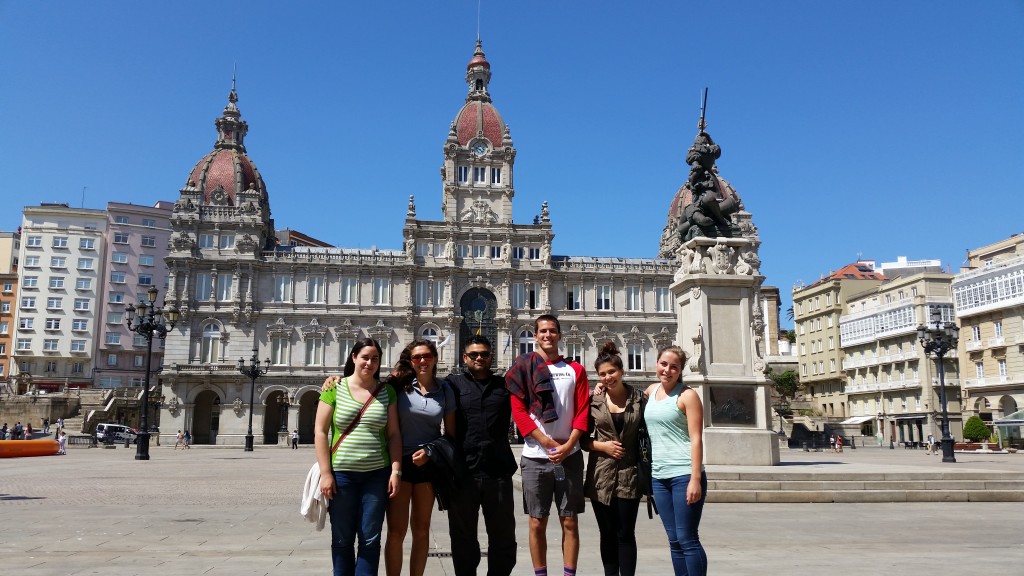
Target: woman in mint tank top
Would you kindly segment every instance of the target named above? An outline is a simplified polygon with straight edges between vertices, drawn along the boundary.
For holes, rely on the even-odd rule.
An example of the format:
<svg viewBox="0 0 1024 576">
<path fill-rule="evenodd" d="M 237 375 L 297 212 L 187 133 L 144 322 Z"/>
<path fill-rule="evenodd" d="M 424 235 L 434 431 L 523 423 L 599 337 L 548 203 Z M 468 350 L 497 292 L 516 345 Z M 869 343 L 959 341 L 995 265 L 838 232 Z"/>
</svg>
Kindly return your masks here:
<svg viewBox="0 0 1024 576">
<path fill-rule="evenodd" d="M 698 530 L 707 489 L 707 482 L 703 472 L 703 407 L 698 394 L 683 383 L 681 377 L 686 355 L 678 346 L 669 346 L 659 351 L 656 367 L 659 382 L 650 386 L 646 392 L 649 397 L 643 417 L 651 438 L 653 489 L 655 501 L 667 534 L 675 576 L 705 576 L 707 572 L 707 556 L 699 539 Z"/>
<path fill-rule="evenodd" d="M 344 368 L 344 378 L 330 377 L 331 386 L 326 386 L 321 395 L 316 414 L 314 435 L 317 458 L 321 474 L 320 489 L 329 502 L 328 511 L 331 522 L 333 575 L 338 576 L 368 576 L 377 574 L 381 547 L 381 532 L 388 500 L 398 492 L 401 476 L 401 438 L 394 392 L 390 386 L 378 386 L 381 348 L 375 340 L 367 338 L 356 342 Z M 357 424 L 343 440 L 332 456 L 331 449 L 336 438 L 358 417 Z M 368 408 L 358 416 L 365 403 Z"/>
</svg>

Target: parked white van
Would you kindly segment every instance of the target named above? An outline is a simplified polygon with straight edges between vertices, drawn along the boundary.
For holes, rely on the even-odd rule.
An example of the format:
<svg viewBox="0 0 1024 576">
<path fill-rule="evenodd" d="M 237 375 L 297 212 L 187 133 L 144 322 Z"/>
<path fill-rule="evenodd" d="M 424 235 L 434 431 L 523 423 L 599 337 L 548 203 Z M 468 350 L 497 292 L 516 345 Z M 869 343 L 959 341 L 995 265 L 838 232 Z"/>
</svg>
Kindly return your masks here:
<svg viewBox="0 0 1024 576">
<path fill-rule="evenodd" d="M 116 442 L 122 442 L 127 438 L 134 441 L 136 435 L 134 431 L 128 427 L 124 425 L 109 423 L 103 423 L 96 426 L 96 437 L 98 441 L 103 441 L 108 438 L 112 439 Z"/>
</svg>

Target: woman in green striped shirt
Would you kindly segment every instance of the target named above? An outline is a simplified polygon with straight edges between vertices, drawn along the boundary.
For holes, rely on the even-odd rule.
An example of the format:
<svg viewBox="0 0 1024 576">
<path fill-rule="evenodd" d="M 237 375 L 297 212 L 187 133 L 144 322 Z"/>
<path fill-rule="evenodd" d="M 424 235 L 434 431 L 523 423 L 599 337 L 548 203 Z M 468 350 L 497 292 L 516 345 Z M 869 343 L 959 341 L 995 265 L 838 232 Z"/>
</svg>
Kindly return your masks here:
<svg viewBox="0 0 1024 576">
<path fill-rule="evenodd" d="M 380 553 L 382 527 L 389 498 L 396 495 L 400 486 L 402 445 L 394 390 L 389 386 L 379 384 L 381 348 L 375 340 L 368 338 L 355 343 L 345 365 L 343 378 L 335 378 L 334 386 L 322 392 L 315 419 L 315 446 L 321 474 L 321 492 L 331 501 L 328 508 L 332 530 L 332 559 L 335 576 L 377 575 Z M 351 423 L 371 396 L 375 396 L 352 430 L 332 456 L 331 449 L 334 441 Z M 358 551 L 353 550 L 358 536 Z"/>
</svg>

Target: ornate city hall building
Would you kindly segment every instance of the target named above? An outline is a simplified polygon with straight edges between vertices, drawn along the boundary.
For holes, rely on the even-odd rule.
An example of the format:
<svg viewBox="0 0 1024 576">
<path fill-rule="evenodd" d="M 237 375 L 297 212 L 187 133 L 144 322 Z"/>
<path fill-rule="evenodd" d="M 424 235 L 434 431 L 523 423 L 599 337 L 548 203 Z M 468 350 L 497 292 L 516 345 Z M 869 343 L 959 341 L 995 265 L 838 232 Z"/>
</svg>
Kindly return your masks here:
<svg viewBox="0 0 1024 576">
<path fill-rule="evenodd" d="M 462 345 L 472 334 L 484 334 L 495 344 L 495 370 L 505 370 L 517 355 L 533 349 L 533 318 L 542 313 L 556 313 L 563 327 L 562 352 L 590 368 L 601 342 L 613 339 L 622 351 L 629 382 L 652 382 L 657 349 L 674 341 L 677 326 L 669 289 L 676 268 L 663 241 L 663 258 L 627 258 L 553 255 L 552 244 L 559 206 L 542 205 L 531 222 L 513 222 L 516 150 L 509 130 L 488 91 L 492 71 L 479 42 L 465 73 L 469 95 L 449 126 L 442 146 L 442 219 L 419 219 L 415 198 L 410 196 L 403 224 L 402 250 L 371 250 L 318 246 L 316 242 L 277 242 L 268 189 L 243 144 L 249 126 L 241 117 L 234 89 L 222 116 L 216 120 L 218 143 L 190 172 L 172 211 L 166 302 L 180 309 L 182 319 L 167 340 L 162 375 L 161 433 L 168 439 L 179 429 L 191 430 L 196 443 L 241 444 L 248 428 L 251 393 L 255 444 L 277 444 L 287 431 L 298 429 L 302 443 L 311 442 L 319 388 L 326 375 L 340 372 L 354 340 L 370 336 L 381 342 L 384 366 L 392 365 L 405 344 L 418 337 L 441 344 L 440 374 L 458 369 Z M 254 351 L 261 362 L 269 361 L 268 373 L 253 384 L 237 370 L 240 356 L 248 362 Z"/>
</svg>

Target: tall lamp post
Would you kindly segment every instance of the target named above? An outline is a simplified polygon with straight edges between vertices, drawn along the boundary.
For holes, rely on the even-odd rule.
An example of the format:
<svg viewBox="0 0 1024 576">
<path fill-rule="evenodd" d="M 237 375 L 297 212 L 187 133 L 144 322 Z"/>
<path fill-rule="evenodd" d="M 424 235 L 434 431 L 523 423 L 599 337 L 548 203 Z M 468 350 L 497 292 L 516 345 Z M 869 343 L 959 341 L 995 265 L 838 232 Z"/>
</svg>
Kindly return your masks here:
<svg viewBox="0 0 1024 576">
<path fill-rule="evenodd" d="M 239 359 L 237 366 L 240 373 L 250 378 L 252 386 L 251 385 L 249 408 L 248 431 L 245 438 L 245 446 L 244 451 L 250 452 L 253 451 L 254 440 L 252 427 L 253 413 L 254 392 L 257 378 L 266 375 L 268 371 L 270 363 L 269 358 L 265 360 L 264 364 L 261 368 L 261 363 L 257 356 L 258 348 L 255 344 L 252 349 L 252 354 L 249 365 L 247 366 L 243 357 Z"/>
<path fill-rule="evenodd" d="M 155 303 L 159 290 L 153 285 L 147 292 L 147 301 L 126 307 L 126 320 L 129 330 L 143 336 L 147 342 L 147 352 L 145 366 L 144 391 L 142 397 L 143 404 L 140 417 L 140 429 L 137 440 L 136 460 L 150 460 L 149 451 L 150 430 L 148 420 L 152 348 L 154 335 L 164 340 L 168 332 L 173 329 L 179 318 L 179 313 L 174 306 L 157 307 Z"/>
<path fill-rule="evenodd" d="M 940 389 L 940 399 L 943 417 L 941 443 L 943 456 L 941 462 L 955 462 L 953 438 L 950 433 L 947 406 L 947 398 L 944 381 L 944 356 L 949 352 L 957 348 L 959 330 L 954 322 L 941 322 L 941 311 L 937 308 L 932 308 L 930 323 L 918 326 L 917 334 L 926 354 L 934 354 L 937 360 Z"/>
</svg>

